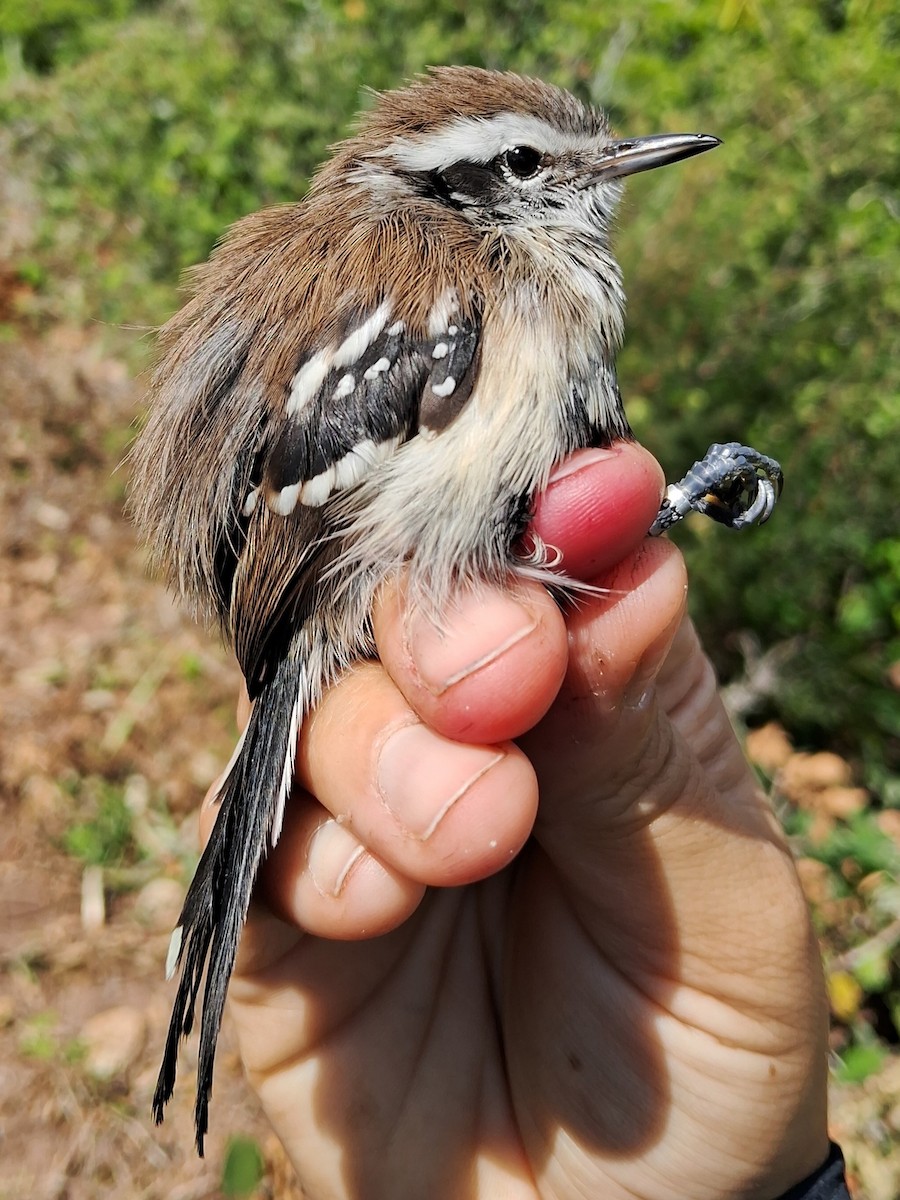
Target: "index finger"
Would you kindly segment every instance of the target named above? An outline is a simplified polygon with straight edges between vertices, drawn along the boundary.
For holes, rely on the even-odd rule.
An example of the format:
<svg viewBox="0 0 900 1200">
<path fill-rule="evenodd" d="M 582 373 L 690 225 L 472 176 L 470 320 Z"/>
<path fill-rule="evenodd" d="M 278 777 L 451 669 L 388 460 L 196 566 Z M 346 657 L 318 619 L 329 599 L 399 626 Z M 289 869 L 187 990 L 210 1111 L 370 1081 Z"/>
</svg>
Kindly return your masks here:
<svg viewBox="0 0 900 1200">
<path fill-rule="evenodd" d="M 379 658 L 411 707 L 430 727 L 453 739 L 484 743 L 516 738 L 534 726 L 548 710 L 556 696 L 569 660 L 565 619 L 547 589 L 535 581 L 513 575 L 505 587 L 483 583 L 460 591 L 438 622 L 416 607 L 405 592 L 403 580 L 390 580 L 382 587 L 374 611 L 374 629 Z M 609 448 L 583 451 L 569 457 L 552 476 L 547 490 L 537 498 L 531 530 L 547 546 L 549 562 L 558 561 L 560 576 L 588 580 L 624 558 L 642 542 L 659 508 L 663 473 L 650 454 L 635 443 L 620 442 Z M 527 553 L 530 531 L 523 539 L 523 551 Z"/>
</svg>

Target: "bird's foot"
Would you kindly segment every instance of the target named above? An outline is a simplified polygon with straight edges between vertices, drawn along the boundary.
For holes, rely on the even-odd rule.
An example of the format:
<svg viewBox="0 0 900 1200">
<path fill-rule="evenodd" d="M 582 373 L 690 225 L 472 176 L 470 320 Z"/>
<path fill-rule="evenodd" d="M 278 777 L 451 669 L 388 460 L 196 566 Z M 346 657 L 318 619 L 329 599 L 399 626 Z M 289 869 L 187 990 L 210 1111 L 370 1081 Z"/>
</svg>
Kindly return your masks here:
<svg viewBox="0 0 900 1200">
<path fill-rule="evenodd" d="M 756 523 L 762 524 L 770 517 L 782 489 L 783 475 L 780 465 L 773 459 L 751 448 L 736 443 L 712 444 L 702 460 L 694 464 L 681 481 L 669 485 L 659 512 L 649 532 L 651 536 L 660 536 L 693 511 L 699 512 L 733 529 L 741 529 Z"/>
</svg>

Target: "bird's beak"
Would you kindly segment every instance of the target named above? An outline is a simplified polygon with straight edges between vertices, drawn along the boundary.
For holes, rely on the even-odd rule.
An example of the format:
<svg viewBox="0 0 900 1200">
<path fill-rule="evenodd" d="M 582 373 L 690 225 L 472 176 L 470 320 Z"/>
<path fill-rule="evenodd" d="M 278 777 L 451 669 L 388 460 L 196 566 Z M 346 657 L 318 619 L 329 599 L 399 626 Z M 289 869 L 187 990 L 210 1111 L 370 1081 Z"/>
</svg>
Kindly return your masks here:
<svg viewBox="0 0 900 1200">
<path fill-rule="evenodd" d="M 603 156 L 591 166 L 585 185 L 642 172 L 682 160 L 704 152 L 721 144 L 721 140 L 714 136 L 706 134 L 662 134 L 638 138 L 622 139 L 610 143 Z"/>
</svg>

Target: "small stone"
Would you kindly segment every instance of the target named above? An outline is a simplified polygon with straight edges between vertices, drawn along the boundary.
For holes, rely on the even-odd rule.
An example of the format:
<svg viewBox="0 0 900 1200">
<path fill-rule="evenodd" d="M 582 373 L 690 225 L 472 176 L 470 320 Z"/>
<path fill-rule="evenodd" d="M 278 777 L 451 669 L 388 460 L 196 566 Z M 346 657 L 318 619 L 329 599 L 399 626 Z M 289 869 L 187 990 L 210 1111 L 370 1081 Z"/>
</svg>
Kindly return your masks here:
<svg viewBox="0 0 900 1200">
<path fill-rule="evenodd" d="M 745 748 L 748 758 L 770 777 L 786 764 L 793 754 L 791 743 L 783 727 L 776 722 L 770 722 L 765 725 L 748 733 L 745 740 Z"/>
<path fill-rule="evenodd" d="M 36 521 L 45 528 L 54 532 L 65 532 L 70 528 L 71 522 L 70 514 L 60 507 L 42 501 L 37 507 L 34 514 Z"/>
<path fill-rule="evenodd" d="M 104 879 L 102 867 L 95 865 L 89 865 L 84 868 L 82 876 L 81 899 L 81 920 L 83 929 L 89 933 L 95 932 L 105 924 L 106 918 Z"/>
<path fill-rule="evenodd" d="M 801 858 L 795 863 L 805 896 L 811 904 L 820 905 L 826 902 L 831 896 L 830 873 L 828 867 L 822 862 L 809 858 Z"/>
<path fill-rule="evenodd" d="M 875 820 L 880 830 L 900 848 L 900 810 L 894 809 L 884 809 L 876 815 Z"/>
<path fill-rule="evenodd" d="M 84 1065 L 85 1071 L 96 1079 L 107 1080 L 125 1075 L 128 1069 L 142 1053 L 146 1036 L 146 1017 L 141 1011 L 127 1006 L 121 1006 L 97 1013 L 86 1022 L 80 1031 L 79 1038 L 86 1050 Z"/>
<path fill-rule="evenodd" d="M 869 800 L 869 795 L 865 788 L 834 786 L 822 789 L 817 795 L 815 801 L 816 806 L 830 815 L 845 821 L 863 811 L 867 807 Z"/>
<path fill-rule="evenodd" d="M 807 839 L 812 847 L 819 848 L 823 846 L 834 832 L 835 822 L 833 817 L 821 810 L 816 810 L 807 829 Z"/>
<path fill-rule="evenodd" d="M 150 881 L 139 891 L 135 901 L 135 915 L 140 922 L 152 930 L 161 932 L 173 929 L 177 923 L 184 899 L 184 886 L 175 880 L 164 876 Z"/>
<path fill-rule="evenodd" d="M 845 788 L 850 786 L 852 779 L 852 769 L 847 761 L 832 752 L 794 753 L 780 769 L 777 778 L 777 787 L 782 794 L 801 807 L 815 809 L 819 807 L 818 800 L 824 789 L 835 787 Z"/>
</svg>

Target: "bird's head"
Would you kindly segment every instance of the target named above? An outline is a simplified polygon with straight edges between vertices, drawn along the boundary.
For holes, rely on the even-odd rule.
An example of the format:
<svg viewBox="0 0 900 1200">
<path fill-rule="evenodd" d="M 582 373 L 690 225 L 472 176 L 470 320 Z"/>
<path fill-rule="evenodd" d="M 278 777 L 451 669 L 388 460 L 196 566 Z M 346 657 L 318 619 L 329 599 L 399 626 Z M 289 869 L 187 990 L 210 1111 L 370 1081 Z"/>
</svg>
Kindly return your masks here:
<svg viewBox="0 0 900 1200">
<path fill-rule="evenodd" d="M 363 118 L 359 134 L 345 145 L 339 159 L 352 178 L 388 207 L 419 199 L 453 211 L 478 228 L 502 230 L 511 236 L 544 228 L 592 234 L 604 240 L 621 193 L 623 177 L 705 152 L 720 141 L 706 134 L 669 134 L 625 139 L 614 136 L 604 114 L 563 90 L 534 79 L 468 67 L 440 67 L 403 89 L 379 95 L 373 109 Z"/>
</svg>

